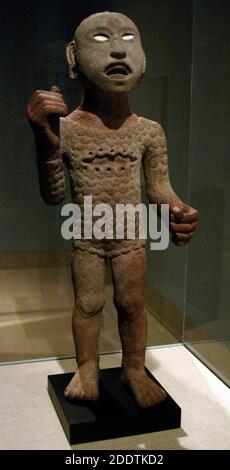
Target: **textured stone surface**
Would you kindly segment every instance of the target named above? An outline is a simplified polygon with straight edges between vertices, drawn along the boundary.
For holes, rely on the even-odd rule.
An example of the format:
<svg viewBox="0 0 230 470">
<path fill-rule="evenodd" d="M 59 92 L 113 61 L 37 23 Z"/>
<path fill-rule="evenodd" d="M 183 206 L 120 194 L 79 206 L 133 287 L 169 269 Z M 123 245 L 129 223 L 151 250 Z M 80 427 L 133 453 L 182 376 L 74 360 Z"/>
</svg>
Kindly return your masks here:
<svg viewBox="0 0 230 470">
<path fill-rule="evenodd" d="M 145 167 L 152 166 L 154 173 L 154 181 L 162 182 L 162 178 L 168 178 L 166 148 L 164 134 L 159 124 L 137 116 L 133 114 L 130 125 L 119 130 L 109 129 L 97 129 L 95 136 L 95 128 L 84 123 L 84 114 L 80 111 L 75 111 L 66 118 L 61 120 L 61 150 L 64 154 L 70 177 L 72 197 L 74 203 L 78 204 L 84 215 L 84 196 L 93 196 L 92 205 L 103 203 L 109 204 L 113 211 L 113 228 L 115 234 L 115 222 L 119 223 L 116 218 L 116 204 L 120 203 L 138 205 L 141 201 L 141 194 L 140 173 L 143 160 Z M 109 257 L 128 252 L 133 249 L 137 249 L 145 245 L 145 241 L 138 238 L 139 232 L 137 223 L 136 226 L 136 240 L 127 240 L 126 225 L 125 226 L 125 240 L 98 240 L 94 238 L 90 240 L 74 240 L 74 246 L 83 250 L 100 255 Z M 57 182 L 56 196 L 58 201 L 64 197 L 64 188 L 61 184 L 64 176 L 64 171 L 60 160 L 60 165 L 57 169 L 57 181 L 60 180 L 60 186 Z M 149 186 L 152 179 L 149 178 Z M 153 150 L 151 152 L 151 141 Z"/>
<path fill-rule="evenodd" d="M 141 80 L 145 70 L 145 57 L 138 30 L 130 19 L 119 13 L 104 12 L 85 19 L 76 30 L 74 38 L 67 46 L 67 58 L 71 78 L 80 78 L 84 89 L 81 105 L 70 115 L 60 91 L 55 85 L 50 91 L 36 91 L 28 106 L 28 114 L 35 137 L 38 156 L 38 169 L 41 195 L 47 204 L 58 204 L 64 199 L 65 191 L 64 161 L 69 173 L 73 202 L 83 208 L 84 196 L 92 196 L 92 205 L 106 203 L 110 205 L 113 215 L 113 229 L 116 223 L 115 212 L 116 204 L 139 204 L 141 200 L 140 170 L 143 163 L 147 194 L 150 202 L 160 204 L 169 204 L 171 221 L 170 227 L 176 243 L 181 244 L 187 243 L 196 227 L 197 212 L 182 202 L 173 190 L 169 182 L 165 134 L 159 124 L 138 116 L 130 110 L 127 93 Z M 110 257 L 114 286 L 114 302 L 118 315 L 118 324 L 122 347 L 122 381 L 131 388 L 139 405 L 145 408 L 165 400 L 166 393 L 149 379 L 145 371 L 145 353 L 147 326 L 144 302 L 146 275 L 146 260 L 143 240 L 138 238 L 138 223 L 136 224 L 136 239 L 128 239 L 125 232 L 124 239 L 86 240 L 74 240 L 74 249 L 72 261 L 72 275 L 75 298 L 73 318 L 73 331 L 78 369 L 65 391 L 66 399 L 99 400 L 99 354 L 98 347 L 104 301 L 105 267 L 106 259 Z M 56 133 L 60 119 L 60 136 Z"/>
</svg>

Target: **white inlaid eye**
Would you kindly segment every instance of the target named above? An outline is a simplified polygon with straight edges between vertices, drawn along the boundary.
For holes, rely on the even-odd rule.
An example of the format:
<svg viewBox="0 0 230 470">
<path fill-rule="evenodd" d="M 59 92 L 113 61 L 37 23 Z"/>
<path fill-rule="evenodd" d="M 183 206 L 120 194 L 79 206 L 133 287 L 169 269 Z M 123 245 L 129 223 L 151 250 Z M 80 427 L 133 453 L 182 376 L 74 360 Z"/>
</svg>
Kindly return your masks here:
<svg viewBox="0 0 230 470">
<path fill-rule="evenodd" d="M 134 38 L 134 34 L 132 33 L 126 33 L 124 34 L 123 34 L 122 38 L 124 39 L 122 40 L 128 41 L 132 40 Z"/>
<path fill-rule="evenodd" d="M 94 34 L 94 39 L 99 42 L 104 42 L 108 41 L 109 37 L 104 34 L 96 34 L 95 36 Z"/>
</svg>

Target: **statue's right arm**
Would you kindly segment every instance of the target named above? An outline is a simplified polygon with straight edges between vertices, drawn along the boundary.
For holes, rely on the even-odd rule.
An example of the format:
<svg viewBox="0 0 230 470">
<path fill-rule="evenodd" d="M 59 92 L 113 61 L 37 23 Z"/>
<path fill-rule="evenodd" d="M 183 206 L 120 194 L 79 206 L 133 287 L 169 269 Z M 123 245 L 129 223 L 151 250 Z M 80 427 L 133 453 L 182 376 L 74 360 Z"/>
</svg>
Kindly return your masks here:
<svg viewBox="0 0 230 470">
<path fill-rule="evenodd" d="M 64 167 L 60 147 L 60 139 L 58 129 L 60 116 L 68 115 L 68 110 L 60 91 L 57 87 L 52 87 L 50 91 L 39 90 L 34 93 L 27 107 L 27 115 L 34 134 L 37 154 L 37 165 L 38 169 L 40 193 L 42 198 L 47 204 L 56 205 L 62 202 L 65 196 L 65 178 Z M 55 126 L 56 132 L 54 130 Z"/>
</svg>

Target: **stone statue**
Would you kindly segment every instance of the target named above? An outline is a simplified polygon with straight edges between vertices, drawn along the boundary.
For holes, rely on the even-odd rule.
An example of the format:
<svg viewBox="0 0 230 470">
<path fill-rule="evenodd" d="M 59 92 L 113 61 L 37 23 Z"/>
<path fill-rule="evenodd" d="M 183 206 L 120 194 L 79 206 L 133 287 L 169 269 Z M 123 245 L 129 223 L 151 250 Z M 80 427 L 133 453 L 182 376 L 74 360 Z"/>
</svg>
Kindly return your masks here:
<svg viewBox="0 0 230 470">
<path fill-rule="evenodd" d="M 140 170 L 143 164 L 147 194 L 150 202 L 158 204 L 169 204 L 172 241 L 179 246 L 187 244 L 195 231 L 198 219 L 198 212 L 182 202 L 172 189 L 169 180 L 165 136 L 160 124 L 134 114 L 129 107 L 128 93 L 141 79 L 145 71 L 145 57 L 138 29 L 129 18 L 120 13 L 104 12 L 87 17 L 78 27 L 73 40 L 67 47 L 67 56 L 71 78 L 81 80 L 84 92 L 80 106 L 69 114 L 60 89 L 53 85 L 50 91 L 36 91 L 28 104 L 28 117 L 34 133 L 37 151 L 37 159 L 41 196 L 47 204 L 61 204 L 65 194 L 64 163 L 68 169 L 73 202 L 82 207 L 84 196 L 92 195 L 93 206 L 99 202 L 109 203 L 113 209 L 117 203 L 128 203 L 137 204 L 141 202 Z M 73 241 L 72 275 L 75 300 L 72 323 L 77 363 L 77 371 L 65 391 L 67 399 L 90 400 L 99 400 L 99 353 L 98 346 L 104 302 L 105 264 L 109 257 L 112 270 L 114 290 L 114 303 L 117 310 L 119 331 L 122 345 L 122 381 L 130 387 L 140 407 L 149 407 L 165 399 L 166 393 L 145 374 L 146 314 L 144 308 L 144 297 L 146 278 L 146 258 L 143 238 L 100 240 L 93 238 Z M 60 123 L 60 135 L 56 132 Z"/>
</svg>

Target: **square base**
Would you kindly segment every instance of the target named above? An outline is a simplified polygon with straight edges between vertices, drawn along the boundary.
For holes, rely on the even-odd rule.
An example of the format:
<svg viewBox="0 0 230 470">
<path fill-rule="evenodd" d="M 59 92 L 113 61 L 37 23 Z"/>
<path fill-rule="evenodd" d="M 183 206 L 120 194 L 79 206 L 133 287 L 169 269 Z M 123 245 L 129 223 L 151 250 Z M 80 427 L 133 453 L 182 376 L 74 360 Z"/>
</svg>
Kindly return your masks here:
<svg viewBox="0 0 230 470">
<path fill-rule="evenodd" d="M 70 373 L 53 375 L 48 375 L 48 391 L 51 399 L 66 435 L 70 444 L 96 441 L 159 431 L 176 428 L 180 428 L 181 418 L 181 409 L 172 398 L 168 395 L 165 401 L 157 405 L 144 409 L 140 408 L 137 404 L 131 391 L 120 382 L 121 368 L 109 368 L 100 371 L 100 400 L 96 402 L 69 401 L 65 399 L 64 394 L 65 389 L 74 374 Z M 152 380 L 160 385 L 150 372 L 146 369 L 147 373 Z"/>
</svg>

